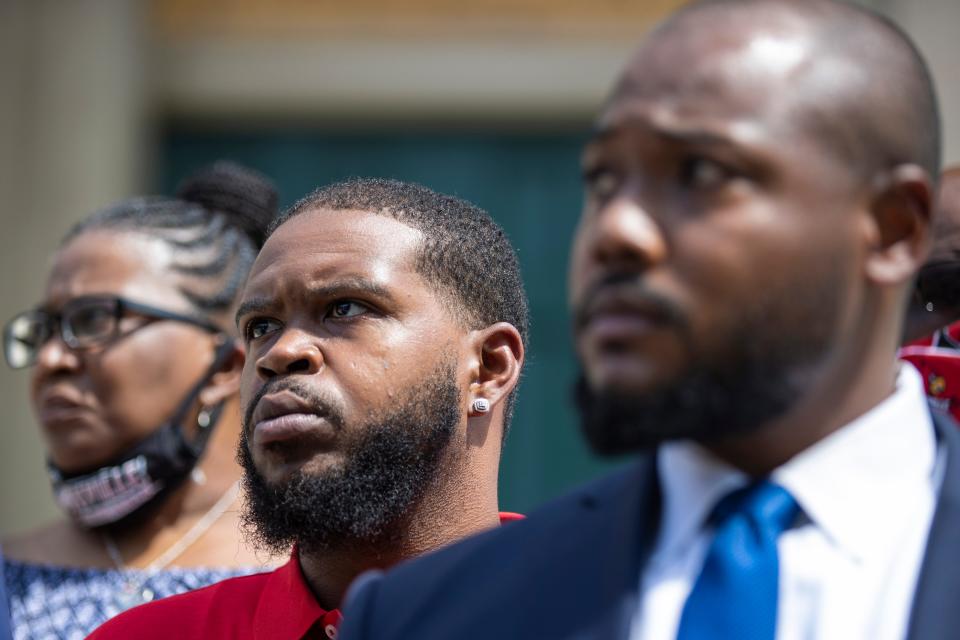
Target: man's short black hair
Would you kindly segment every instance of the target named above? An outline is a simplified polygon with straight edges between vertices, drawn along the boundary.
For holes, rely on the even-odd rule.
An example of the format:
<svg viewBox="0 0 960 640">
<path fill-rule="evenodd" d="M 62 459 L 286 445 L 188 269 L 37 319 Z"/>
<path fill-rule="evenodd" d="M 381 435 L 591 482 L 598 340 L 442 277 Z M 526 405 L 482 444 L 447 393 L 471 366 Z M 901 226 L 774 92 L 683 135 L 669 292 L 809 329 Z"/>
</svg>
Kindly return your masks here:
<svg viewBox="0 0 960 640">
<path fill-rule="evenodd" d="M 423 240 L 416 257 L 416 270 L 441 293 L 455 317 L 470 329 L 480 329 L 498 322 L 507 322 L 517 329 L 526 347 L 528 340 L 529 311 L 517 254 L 502 228 L 482 209 L 464 200 L 436 192 L 422 185 L 389 179 L 355 178 L 320 188 L 299 201 L 277 218 L 268 230 L 267 237 L 288 220 L 306 211 L 365 211 L 390 217 L 422 233 Z M 515 397 L 513 392 L 506 404 L 504 432 L 508 429 Z"/>
</svg>

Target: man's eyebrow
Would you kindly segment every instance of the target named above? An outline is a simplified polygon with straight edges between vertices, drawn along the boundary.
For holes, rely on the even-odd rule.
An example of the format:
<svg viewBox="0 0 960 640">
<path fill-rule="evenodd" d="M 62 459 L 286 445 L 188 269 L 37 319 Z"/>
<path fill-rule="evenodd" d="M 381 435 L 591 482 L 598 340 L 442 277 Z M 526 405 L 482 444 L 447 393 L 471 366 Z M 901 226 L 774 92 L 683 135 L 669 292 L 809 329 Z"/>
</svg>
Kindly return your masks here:
<svg viewBox="0 0 960 640">
<path fill-rule="evenodd" d="M 360 294 L 366 294 L 388 302 L 395 302 L 395 297 L 387 288 L 380 284 L 364 277 L 347 277 L 334 282 L 320 285 L 306 285 L 304 293 L 311 298 L 332 298 Z M 267 297 L 255 297 L 244 301 L 240 304 L 235 315 L 235 323 L 239 325 L 239 320 L 246 315 L 255 312 L 267 312 L 276 306 L 276 299 Z"/>
<path fill-rule="evenodd" d="M 598 143 L 610 138 L 615 134 L 618 127 L 607 125 L 594 124 L 591 128 L 585 144 L 587 146 L 594 143 Z"/>
<path fill-rule="evenodd" d="M 637 119 L 620 122 L 614 125 L 597 125 L 592 128 L 587 144 L 599 143 L 614 137 L 621 128 L 632 126 L 640 126 L 649 131 L 656 136 L 674 142 L 703 146 L 729 146 L 736 143 L 734 138 L 707 129 L 695 128 L 670 127 L 653 124 L 646 120 Z"/>
<path fill-rule="evenodd" d="M 735 142 L 729 137 L 705 130 L 659 130 L 655 133 L 663 138 L 676 142 L 699 146 L 730 146 Z"/>
<path fill-rule="evenodd" d="M 330 283 L 319 285 L 310 285 L 305 289 L 309 296 L 319 298 L 328 298 L 353 294 L 367 294 L 393 303 L 395 296 L 384 286 L 367 278 L 359 277 L 346 277 Z"/>
<path fill-rule="evenodd" d="M 252 312 L 261 312 L 272 308 L 273 304 L 273 300 L 266 297 L 256 297 L 244 301 L 240 304 L 235 315 L 235 324 L 239 325 L 240 318 Z"/>
</svg>

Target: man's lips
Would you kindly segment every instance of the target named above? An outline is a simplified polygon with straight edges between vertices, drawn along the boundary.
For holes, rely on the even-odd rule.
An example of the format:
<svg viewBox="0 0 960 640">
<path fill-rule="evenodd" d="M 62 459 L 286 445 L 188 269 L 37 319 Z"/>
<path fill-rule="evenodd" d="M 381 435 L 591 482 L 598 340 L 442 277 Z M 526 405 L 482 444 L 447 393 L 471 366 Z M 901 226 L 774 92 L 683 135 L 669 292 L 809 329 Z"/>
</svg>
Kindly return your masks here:
<svg viewBox="0 0 960 640">
<path fill-rule="evenodd" d="M 315 440 L 330 440 L 335 430 L 330 420 L 309 403 L 290 391 L 283 391 L 261 397 L 252 415 L 253 431 L 253 445 L 258 448 L 263 448 L 276 443 L 306 437 Z"/>
<path fill-rule="evenodd" d="M 660 301 L 643 294 L 638 294 L 629 287 L 610 287 L 598 291 L 595 295 L 591 296 L 578 315 L 577 328 L 582 337 L 602 342 L 626 340 L 673 323 L 674 314 Z"/>
<path fill-rule="evenodd" d="M 286 441 L 304 437 L 308 437 L 312 440 L 322 439 L 326 440 L 333 431 L 329 422 L 324 418 L 315 414 L 300 414 L 288 414 L 257 423 L 254 429 L 254 445 L 259 448 L 263 448 L 278 442 Z"/>
<path fill-rule="evenodd" d="M 627 311 L 597 313 L 586 325 L 585 331 L 591 338 L 602 342 L 621 341 L 652 330 L 660 325 L 654 322 L 647 316 Z"/>
</svg>

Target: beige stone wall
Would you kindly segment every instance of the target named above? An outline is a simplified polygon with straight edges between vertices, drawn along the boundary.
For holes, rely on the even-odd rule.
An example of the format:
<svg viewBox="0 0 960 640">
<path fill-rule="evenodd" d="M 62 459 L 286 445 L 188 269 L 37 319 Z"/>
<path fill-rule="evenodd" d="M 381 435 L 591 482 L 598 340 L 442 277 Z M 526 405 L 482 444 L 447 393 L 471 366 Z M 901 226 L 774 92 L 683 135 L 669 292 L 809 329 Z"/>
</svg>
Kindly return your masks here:
<svg viewBox="0 0 960 640">
<path fill-rule="evenodd" d="M 889 5 L 889 13 L 913 35 L 930 64 L 937 83 L 944 124 L 945 160 L 948 164 L 960 164 L 960 0 L 886 0 Z"/>
<path fill-rule="evenodd" d="M 35 303 L 40 297 L 50 254 L 65 230 L 82 214 L 139 190 L 147 157 L 144 122 L 142 8 L 127 0 L 92 0 L 66 3 L 59 0 L 3 0 L 0 4 L 0 186 L 0 314 L 5 322 L 12 314 Z M 0 533 L 25 528 L 55 515 L 45 475 L 43 452 L 27 402 L 27 374 L 0 367 L 0 404 L 3 408 L 3 436 L 0 448 Z"/>
<path fill-rule="evenodd" d="M 424 37 L 431 40 L 454 39 L 479 36 L 491 40 L 503 35 L 546 36 L 557 38 L 632 38 L 640 28 L 683 4 L 687 0 L 645 0 L 638 2 L 619 0 L 473 0 L 467 3 L 448 0 L 364 0 L 352 2 L 336 0 L 150 0 L 151 20 L 163 37 L 185 39 L 200 37 L 283 38 L 340 36 L 389 38 Z"/>
</svg>

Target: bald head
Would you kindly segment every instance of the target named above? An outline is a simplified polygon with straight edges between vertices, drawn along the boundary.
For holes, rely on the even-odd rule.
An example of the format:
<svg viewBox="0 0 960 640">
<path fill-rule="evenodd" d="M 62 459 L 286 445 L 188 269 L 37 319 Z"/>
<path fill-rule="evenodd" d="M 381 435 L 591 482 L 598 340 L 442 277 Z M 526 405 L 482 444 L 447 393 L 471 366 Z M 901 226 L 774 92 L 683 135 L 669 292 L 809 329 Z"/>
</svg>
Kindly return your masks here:
<svg viewBox="0 0 960 640">
<path fill-rule="evenodd" d="M 744 103 L 730 106 L 747 110 L 761 99 L 770 109 L 770 115 L 802 128 L 804 134 L 826 147 L 838 162 L 866 181 L 879 171 L 906 164 L 920 165 L 934 181 L 940 166 L 940 122 L 931 75 L 917 49 L 897 26 L 878 14 L 852 4 L 830 0 L 707 0 L 693 3 L 663 22 L 647 39 L 617 84 L 612 100 L 653 89 L 649 78 L 650 61 L 666 71 L 664 80 L 690 91 L 697 91 L 708 101 L 719 83 L 732 80 L 747 90 L 739 92 Z"/>
<path fill-rule="evenodd" d="M 578 351 L 584 370 L 580 399 L 589 435 L 599 450 L 622 452 L 672 438 L 731 442 L 760 429 L 776 429 L 777 452 L 750 448 L 758 457 L 733 463 L 764 473 L 825 434 L 810 425 L 841 425 L 883 400 L 896 374 L 893 357 L 902 334 L 903 314 L 917 271 L 927 258 L 939 135 L 931 82 L 916 51 L 896 28 L 869 12 L 831 0 L 713 0 L 688 6 L 651 33 L 624 71 L 581 156 L 586 198 L 571 257 L 570 286 Z M 629 309 L 645 320 L 629 326 L 607 321 L 612 308 Z"/>
</svg>

